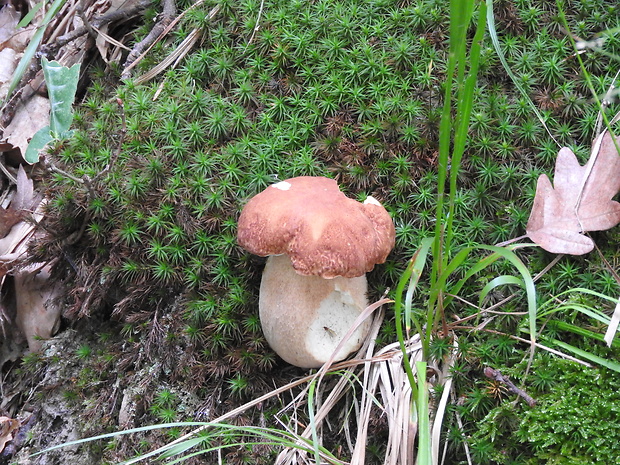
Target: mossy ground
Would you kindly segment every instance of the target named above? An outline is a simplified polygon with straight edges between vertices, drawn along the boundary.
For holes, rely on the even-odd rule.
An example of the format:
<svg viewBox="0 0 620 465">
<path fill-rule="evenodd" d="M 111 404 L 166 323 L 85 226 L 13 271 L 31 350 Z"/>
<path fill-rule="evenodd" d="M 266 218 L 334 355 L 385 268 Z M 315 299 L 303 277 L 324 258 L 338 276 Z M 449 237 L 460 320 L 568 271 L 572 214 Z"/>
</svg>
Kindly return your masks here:
<svg viewBox="0 0 620 465">
<path fill-rule="evenodd" d="M 274 181 L 300 175 L 322 175 L 336 178 L 347 195 L 360 199 L 373 194 L 392 213 L 397 229 L 397 246 L 386 263 L 369 275 L 371 300 L 392 288 L 421 239 L 432 234 L 436 193 L 435 169 L 446 57 L 448 15 L 443 1 L 265 1 L 219 2 L 221 10 L 212 21 L 207 19 L 210 3 L 189 10 L 170 44 L 160 43 L 141 64 L 136 74 L 149 70 L 194 28 L 200 28 L 200 44 L 176 67 L 148 84 L 120 83 L 114 68 L 95 65 L 87 70 L 92 82 L 77 109 L 74 137 L 54 147 L 48 159 L 75 176 L 97 179 L 90 190 L 58 173 L 46 178 L 50 203 L 45 224 L 52 237 L 34 248 L 36 258 L 56 259 L 55 274 L 71 287 L 65 325 L 86 317 L 113 321 L 99 337 L 105 339 L 105 352 L 81 355 L 95 370 L 97 392 L 76 385 L 77 401 L 87 405 L 119 385 L 124 390 L 138 377 L 147 384 L 138 424 L 194 418 L 197 412 L 178 409 L 182 402 L 160 401 L 162 391 L 190 392 L 221 412 L 301 372 L 287 367 L 274 356 L 262 337 L 256 307 L 262 260 L 247 254 L 236 245 L 236 220 L 245 201 Z M 502 67 L 488 39 L 483 47 L 480 76 L 457 200 L 456 244 L 496 243 L 523 235 L 539 174 L 550 173 L 560 144 L 572 147 L 583 161 L 588 157 L 598 112 L 553 1 L 496 1 L 495 12 L 500 41 L 510 67 L 544 117 L 548 133 Z M 518 377 L 528 348 L 506 336 L 461 332 L 461 356 L 454 371 L 460 399 L 456 409 L 466 425 L 461 432 L 452 418 L 448 420 L 452 464 L 464 461 L 462 438 L 472 436 L 487 416 L 515 398 L 481 376 L 487 364 Z M 537 285 L 541 299 L 580 285 L 616 296 L 619 287 L 600 259 L 593 254 L 585 258 L 564 257 Z M 616 1 L 563 1 L 571 32 L 586 40 L 620 25 L 620 9 Z M 620 63 L 608 54 L 620 55 L 620 34 L 607 33 L 603 49 L 586 50 L 581 56 L 598 95 L 605 95 Z M 511 421 L 498 436 L 518 430 L 519 450 L 507 449 L 505 460 L 498 459 L 502 447 L 487 436 L 491 451 L 476 463 L 538 463 L 540 439 L 527 440 L 528 422 L 547 421 L 530 413 L 521 426 Z M 618 233 L 613 231 L 595 236 L 609 263 L 617 263 Z M 510 334 L 518 333 L 523 317 L 496 317 L 487 328 Z M 534 275 L 554 258 L 542 251 L 522 256 Z M 473 301 L 491 274 L 474 279 L 462 296 Z M 250 448 L 232 451 L 227 464 L 259 459 Z M 387 321 L 380 338 L 385 342 L 394 340 L 393 326 Z M 102 420 L 101 429 L 117 429 L 113 415 Z M 449 311 L 462 317 L 476 311 L 464 306 Z M 129 455 L 143 449 L 132 442 L 122 448 Z M 550 384 L 534 391 L 543 399 L 549 396 Z M 533 387 L 538 375 L 535 370 L 525 384 Z M 142 376 L 149 365 L 159 367 L 149 376 Z M 576 325 L 591 324 L 570 314 Z M 180 9 L 191 8 L 191 2 L 179 2 Z M 509 303 L 509 309 L 520 310 L 520 303 Z M 122 99 L 124 119 L 115 99 Z M 492 272 L 506 273 L 501 263 Z M 482 447 L 477 435 L 471 447 Z M 96 176 L 110 163 L 109 173 Z M 381 441 L 368 446 L 381 450 Z M 611 114 L 620 108 L 612 101 Z M 434 350 L 443 350 L 439 339 Z"/>
</svg>

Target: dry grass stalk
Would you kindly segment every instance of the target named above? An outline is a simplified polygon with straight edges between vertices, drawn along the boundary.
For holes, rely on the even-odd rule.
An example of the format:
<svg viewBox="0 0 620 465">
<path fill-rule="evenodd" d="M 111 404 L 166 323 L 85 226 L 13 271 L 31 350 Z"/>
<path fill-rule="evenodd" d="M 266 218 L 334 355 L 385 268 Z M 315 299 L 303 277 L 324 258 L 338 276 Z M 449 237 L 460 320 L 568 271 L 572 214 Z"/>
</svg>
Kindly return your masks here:
<svg viewBox="0 0 620 465">
<path fill-rule="evenodd" d="M 416 460 L 417 421 L 412 396 L 412 390 L 403 366 L 403 355 L 398 342 L 388 345 L 375 353 L 375 340 L 383 318 L 383 310 L 376 315 L 368 338 L 354 359 L 350 360 L 351 366 L 338 373 L 339 378 L 334 386 L 330 388 L 325 399 L 321 400 L 324 390 L 317 388 L 315 403 L 317 407 L 315 418 L 315 427 L 322 445 L 322 434 L 326 428 L 334 435 L 333 425 L 326 425 L 327 418 L 344 396 L 349 396 L 343 411 L 355 413 L 355 418 L 350 419 L 335 427 L 349 439 L 351 422 L 357 426 L 356 440 L 348 439 L 351 457 L 350 465 L 364 465 L 366 461 L 366 450 L 369 426 L 373 408 L 378 408 L 381 415 L 385 415 L 388 425 L 389 435 L 384 464 L 389 465 L 413 465 Z M 441 427 L 452 383 L 447 373 L 454 359 L 452 354 L 440 366 L 433 366 L 428 369 L 433 372 L 430 380 L 433 385 L 444 385 L 443 393 L 431 412 L 431 439 L 433 463 L 438 465 Z M 291 448 L 281 451 L 274 465 L 312 464 L 316 462 L 305 451 Z M 412 367 L 423 358 L 420 337 L 416 334 L 405 342 Z M 307 404 L 307 388 L 291 402 L 281 413 L 288 412 L 292 419 L 300 418 L 297 409 Z M 312 428 L 310 424 L 299 436 L 301 444 L 312 438 Z M 361 390 L 361 400 L 357 400 L 354 390 L 357 385 Z M 291 432 L 295 431 L 296 425 L 289 422 L 287 428 Z M 323 368 L 316 374 L 322 376 Z"/>
</svg>

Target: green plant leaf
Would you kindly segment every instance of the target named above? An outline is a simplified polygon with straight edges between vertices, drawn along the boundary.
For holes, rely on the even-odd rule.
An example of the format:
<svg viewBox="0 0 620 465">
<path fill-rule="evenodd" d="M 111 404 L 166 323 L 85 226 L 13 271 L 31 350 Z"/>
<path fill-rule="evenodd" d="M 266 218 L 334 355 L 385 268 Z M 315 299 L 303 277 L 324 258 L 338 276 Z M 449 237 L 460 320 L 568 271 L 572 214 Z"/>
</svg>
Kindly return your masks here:
<svg viewBox="0 0 620 465">
<path fill-rule="evenodd" d="M 24 157 L 28 163 L 36 163 L 39 159 L 39 154 L 51 140 L 67 137 L 73 118 L 73 104 L 78 85 L 80 67 L 77 63 L 70 68 L 66 67 L 55 61 L 50 62 L 43 56 L 42 65 L 51 107 L 50 118 L 50 125 L 39 130 L 32 139 L 29 144 Z"/>
<path fill-rule="evenodd" d="M 30 141 L 25 154 L 24 157 L 27 162 L 32 164 L 37 162 L 39 158 L 39 153 L 52 139 L 50 128 L 50 126 L 46 126 L 37 131 Z"/>
<path fill-rule="evenodd" d="M 74 64 L 71 68 L 67 68 L 56 61 L 49 62 L 44 56 L 42 59 L 42 66 L 50 100 L 51 105 L 50 126 L 52 136 L 56 138 L 62 138 L 69 129 L 73 119 L 73 112 L 72 108 L 78 84 L 80 67 L 79 63 Z"/>
</svg>

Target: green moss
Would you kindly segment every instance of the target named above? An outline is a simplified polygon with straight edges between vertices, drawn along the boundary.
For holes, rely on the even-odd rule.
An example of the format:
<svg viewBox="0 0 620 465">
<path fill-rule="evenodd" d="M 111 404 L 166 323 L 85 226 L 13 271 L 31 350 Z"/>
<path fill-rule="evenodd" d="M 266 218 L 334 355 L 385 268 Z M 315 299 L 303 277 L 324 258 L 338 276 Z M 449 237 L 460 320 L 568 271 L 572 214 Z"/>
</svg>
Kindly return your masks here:
<svg viewBox="0 0 620 465">
<path fill-rule="evenodd" d="M 517 408 L 507 403 L 490 411 L 479 425 L 479 430 L 475 432 L 471 442 L 472 450 L 480 464 L 525 464 L 529 465 L 548 464 L 568 465 L 614 463 L 617 457 L 617 443 L 620 438 L 620 431 L 616 419 L 619 413 L 619 395 L 616 388 L 618 376 L 603 370 L 587 368 L 572 362 L 543 356 L 532 368 L 530 389 L 537 402 L 531 409 L 521 402 Z"/>
</svg>

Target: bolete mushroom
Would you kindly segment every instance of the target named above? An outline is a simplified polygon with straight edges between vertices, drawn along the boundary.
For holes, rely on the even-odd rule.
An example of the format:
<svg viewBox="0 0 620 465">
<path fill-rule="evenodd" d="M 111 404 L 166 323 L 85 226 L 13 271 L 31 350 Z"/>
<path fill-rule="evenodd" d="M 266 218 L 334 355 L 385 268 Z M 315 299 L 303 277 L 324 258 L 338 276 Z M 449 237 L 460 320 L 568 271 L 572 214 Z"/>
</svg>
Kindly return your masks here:
<svg viewBox="0 0 620 465">
<path fill-rule="evenodd" d="M 248 202 L 241 213 L 238 224 L 238 244 L 258 256 L 269 256 L 262 277 L 259 300 L 259 313 L 264 335 L 274 351 L 287 362 L 303 368 L 317 367 L 326 362 L 360 314 L 368 306 L 366 273 L 372 270 L 376 264 L 384 262 L 394 245 L 395 231 L 391 217 L 382 205 L 372 197 L 361 203 L 347 197 L 342 193 L 334 180 L 322 177 L 297 177 L 273 184 Z M 336 360 L 341 360 L 360 347 L 371 325 L 366 320 L 353 334 L 337 355 Z"/>
</svg>

